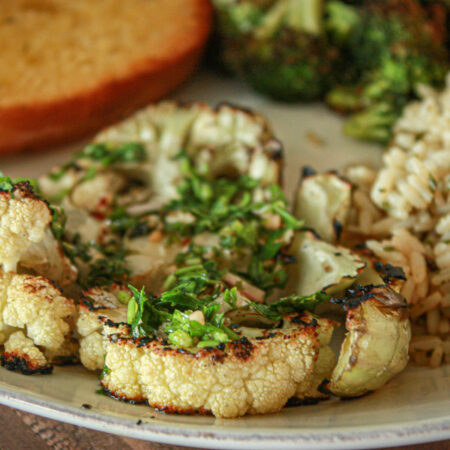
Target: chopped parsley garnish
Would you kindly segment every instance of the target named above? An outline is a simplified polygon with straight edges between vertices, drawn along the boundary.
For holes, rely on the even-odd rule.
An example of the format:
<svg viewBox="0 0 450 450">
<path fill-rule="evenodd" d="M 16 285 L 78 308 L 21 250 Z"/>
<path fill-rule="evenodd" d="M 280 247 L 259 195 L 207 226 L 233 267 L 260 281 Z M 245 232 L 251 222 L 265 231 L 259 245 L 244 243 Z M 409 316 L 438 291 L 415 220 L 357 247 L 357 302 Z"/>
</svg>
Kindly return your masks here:
<svg viewBox="0 0 450 450">
<path fill-rule="evenodd" d="M 75 153 L 71 161 L 61 166 L 59 170 L 49 174 L 49 178 L 55 181 L 60 180 L 69 168 L 78 168 L 77 161 L 81 159 L 87 159 L 97 163 L 101 166 L 106 167 L 114 164 L 132 162 L 140 162 L 145 161 L 147 157 L 145 149 L 141 143 L 129 142 L 118 145 L 107 143 L 95 143 L 87 145 L 82 151 Z M 97 167 L 90 167 L 85 174 L 83 180 L 87 180 L 92 178 L 97 174 Z"/>
<path fill-rule="evenodd" d="M 83 288 L 95 286 L 109 286 L 112 284 L 117 283 L 122 284 L 127 283 L 130 275 L 130 269 L 127 267 L 125 259 L 126 254 L 120 243 L 115 242 L 111 242 L 102 246 L 91 242 L 90 246 L 101 252 L 102 256 L 93 260 L 89 267 L 89 272 L 80 282 Z"/>
<path fill-rule="evenodd" d="M 83 288 L 95 286 L 109 286 L 114 283 L 126 284 L 131 281 L 131 272 L 126 263 L 127 252 L 122 245 L 123 237 L 131 238 L 148 235 L 153 229 L 166 234 L 168 245 L 175 240 L 181 241 L 184 249 L 175 257 L 174 266 L 164 282 L 162 293 L 153 295 L 130 285 L 131 295 L 123 290 L 118 301 L 127 306 L 127 319 L 131 337 L 166 338 L 169 343 L 178 347 L 211 347 L 237 340 L 241 337 L 232 328 L 238 325 L 227 318 L 226 311 L 249 310 L 277 326 L 284 315 L 310 310 L 329 296 L 321 293 L 305 296 L 291 295 L 271 304 L 256 303 L 259 297 L 244 290 L 253 285 L 260 293 L 263 302 L 265 292 L 284 287 L 287 280 L 285 252 L 294 232 L 302 228 L 304 224 L 288 212 L 286 199 L 279 185 L 262 186 L 259 181 L 245 175 L 234 179 L 210 177 L 207 166 L 195 169 L 183 152 L 178 156 L 184 177 L 177 189 L 179 195 L 158 210 L 132 216 L 124 207 L 118 206 L 109 214 L 107 225 L 113 236 L 107 244 L 83 243 L 79 236 L 63 243 L 64 251 L 73 262 L 88 263 L 88 271 L 79 282 Z M 88 159 L 96 163 L 84 172 L 83 181 L 93 177 L 99 169 L 116 163 L 145 161 L 146 153 L 143 145 L 131 143 L 116 145 L 102 143 L 87 146 L 59 171 L 49 176 L 57 181 L 69 167 L 79 168 L 79 159 Z M 202 234 L 218 236 L 218 243 L 199 245 L 193 238 Z M 63 236 L 64 223 L 55 219 L 55 235 Z M 234 285 L 229 279 L 230 273 L 242 281 Z"/>
<path fill-rule="evenodd" d="M 115 283 L 122 283 L 126 282 L 130 274 L 130 270 L 125 265 L 124 261 L 118 259 L 102 258 L 98 258 L 90 265 L 90 269 L 86 279 L 81 282 L 82 285 L 86 287 L 97 286 L 108 286 Z"/>
<path fill-rule="evenodd" d="M 190 258 L 184 253 L 183 263 L 192 262 L 180 268 L 167 278 L 163 293 L 158 297 L 146 295 L 144 288 L 139 291 L 130 285 L 133 295 L 128 304 L 127 322 L 131 327 L 131 336 L 135 338 L 149 335 L 154 336 L 162 330 L 166 333 L 168 341 L 174 346 L 183 347 L 210 347 L 239 339 L 239 335 L 226 325 L 226 320 L 221 305 L 228 304 L 228 310 L 237 310 L 238 287 L 227 289 L 222 279 L 225 271 L 218 270 L 215 261 L 205 260 L 200 248 L 194 247 Z M 330 297 L 321 292 L 308 296 L 291 295 L 269 305 L 246 300 L 247 307 L 275 323 L 282 319 L 283 315 L 307 310 L 311 311 L 321 302 Z M 203 320 L 194 320 L 189 315 L 195 311 Z"/>
<path fill-rule="evenodd" d="M 279 300 L 270 304 L 252 303 L 252 308 L 257 312 L 269 320 L 278 321 L 282 319 L 283 315 L 287 314 L 291 314 L 303 311 L 313 311 L 317 305 L 324 301 L 329 299 L 329 295 L 319 292 L 314 293 L 314 294 L 307 296 L 292 295 L 287 297 L 282 298 Z"/>
<path fill-rule="evenodd" d="M 104 365 L 100 374 L 99 377 L 100 380 L 105 376 L 109 374 L 112 371 L 105 365 Z"/>
<path fill-rule="evenodd" d="M 109 217 L 109 227 L 111 231 L 117 233 L 122 236 L 128 233 L 129 238 L 133 238 L 141 236 L 146 235 L 151 231 L 151 227 L 148 224 L 143 216 L 134 216 L 129 214 L 124 207 L 118 207 L 113 210 Z"/>
<path fill-rule="evenodd" d="M 57 240 L 61 240 L 63 236 L 67 219 L 63 207 L 57 207 L 50 205 L 49 207 L 52 213 L 51 229 L 54 236 Z"/>
<path fill-rule="evenodd" d="M 128 302 L 127 321 L 131 326 L 131 335 L 135 338 L 145 336 L 154 335 L 155 333 L 162 323 L 170 319 L 171 315 L 163 310 L 156 308 L 153 297 L 147 297 L 144 287 L 139 291 L 131 285 L 128 285 L 132 292 L 133 296 Z"/>
<path fill-rule="evenodd" d="M 14 188 L 14 181 L 9 177 L 3 176 L 1 177 L 0 178 L 0 191 L 4 191 L 9 192 L 13 190 Z"/>
<path fill-rule="evenodd" d="M 220 240 L 220 246 L 217 251 L 230 250 L 238 255 L 245 253 L 252 255 L 247 269 L 240 274 L 263 289 L 268 290 L 286 285 L 287 275 L 281 265 L 276 258 L 288 243 L 286 237 L 290 230 L 298 230 L 304 225 L 287 211 L 287 202 L 279 186 L 275 184 L 266 188 L 259 187 L 259 181 L 244 175 L 233 181 L 223 178 L 209 180 L 207 170 L 203 169 L 201 174 L 191 166 L 185 158 L 182 165 L 185 177 L 178 189 L 179 196 L 162 208 L 162 219 L 165 232 L 171 236 L 190 237 L 206 232 L 217 234 Z M 278 226 L 267 227 L 267 218 L 279 216 Z M 190 220 L 176 220 L 177 212 L 189 215 Z M 255 200 L 258 192 L 264 196 L 264 200 Z"/>
<path fill-rule="evenodd" d="M 62 242 L 62 246 L 65 254 L 68 256 L 72 263 L 76 264 L 76 259 L 79 259 L 84 262 L 88 262 L 91 261 L 92 257 L 89 252 L 90 248 L 90 244 L 86 244 L 81 241 L 81 237 L 78 232 L 71 241 Z"/>
<path fill-rule="evenodd" d="M 154 335 L 160 326 L 165 324 L 164 330 L 172 344 L 177 346 L 190 347 L 194 345 L 201 346 L 203 341 L 208 342 L 208 347 L 240 338 L 237 334 L 224 325 L 225 319 L 223 313 L 219 313 L 220 305 L 216 301 L 223 290 L 224 286 L 221 280 L 222 272 L 218 271 L 213 261 L 205 261 L 201 263 L 177 269 L 166 281 L 166 289 L 159 297 L 147 296 L 142 288 L 140 292 L 130 285 L 133 295 L 128 304 L 127 322 L 131 325 L 131 336 L 136 337 Z M 205 323 L 189 319 L 189 312 L 199 311 L 203 318 Z M 225 290 L 225 296 L 229 295 Z"/>
</svg>

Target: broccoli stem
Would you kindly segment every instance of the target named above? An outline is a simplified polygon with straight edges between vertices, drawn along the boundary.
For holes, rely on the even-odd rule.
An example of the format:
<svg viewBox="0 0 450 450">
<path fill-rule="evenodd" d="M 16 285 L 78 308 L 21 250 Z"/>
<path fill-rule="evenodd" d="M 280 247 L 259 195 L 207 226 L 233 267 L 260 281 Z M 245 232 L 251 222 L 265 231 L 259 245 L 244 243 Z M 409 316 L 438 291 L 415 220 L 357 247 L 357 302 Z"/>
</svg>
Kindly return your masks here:
<svg viewBox="0 0 450 450">
<path fill-rule="evenodd" d="M 286 23 L 291 27 L 308 33 L 317 35 L 322 32 L 323 0 L 290 0 L 288 3 L 288 13 Z"/>
<path fill-rule="evenodd" d="M 350 136 L 359 139 L 376 141 L 382 143 L 387 143 L 391 137 L 391 130 L 393 125 L 400 115 L 400 111 L 395 109 L 390 103 L 379 103 L 369 107 L 364 110 L 353 115 L 348 119 L 345 125 L 345 133 Z"/>
</svg>

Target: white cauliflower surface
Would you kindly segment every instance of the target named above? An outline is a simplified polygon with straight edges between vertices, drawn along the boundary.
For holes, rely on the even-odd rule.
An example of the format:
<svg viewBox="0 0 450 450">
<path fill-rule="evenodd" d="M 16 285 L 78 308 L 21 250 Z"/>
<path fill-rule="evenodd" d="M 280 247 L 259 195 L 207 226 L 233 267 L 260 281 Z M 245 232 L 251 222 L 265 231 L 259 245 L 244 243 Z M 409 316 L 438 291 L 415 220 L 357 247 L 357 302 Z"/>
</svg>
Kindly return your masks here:
<svg viewBox="0 0 450 450">
<path fill-rule="evenodd" d="M 123 122 L 107 129 L 97 135 L 94 141 L 120 143 L 132 141 L 143 144 L 149 156 L 151 167 L 151 184 L 153 192 L 160 198 L 173 198 L 176 194 L 175 188 L 181 177 L 180 169 L 174 157 L 183 148 L 196 165 L 208 164 L 213 176 L 225 175 L 248 174 L 255 178 L 261 179 L 264 184 L 278 182 L 281 174 L 280 168 L 281 144 L 274 138 L 267 121 L 258 114 L 224 104 L 214 109 L 205 104 L 198 103 L 182 105 L 167 101 L 156 105 L 149 106 Z"/>
<path fill-rule="evenodd" d="M 21 258 L 33 244 L 36 244 L 44 240 L 47 230 L 52 222 L 52 214 L 47 204 L 34 196 L 30 186 L 26 183 L 19 183 L 12 192 L 0 192 L 0 261 L 4 271 L 15 271 Z"/>
<path fill-rule="evenodd" d="M 327 173 L 310 175 L 303 178 L 296 193 L 294 211 L 296 217 L 305 221 L 308 226 L 314 229 L 324 241 L 332 243 L 338 241 L 343 227 L 346 222 L 351 203 L 351 192 L 352 186 L 350 182 L 343 179 L 334 173 Z"/>
<path fill-rule="evenodd" d="M 0 192 L 0 262 L 4 272 L 29 271 L 49 278 L 63 286 L 70 285 L 76 278 L 77 274 L 76 269 L 64 254 L 60 244 L 52 232 L 53 213 L 49 206 L 46 202 L 35 195 L 30 184 L 26 182 L 19 182 L 10 192 L 4 191 Z"/>
<path fill-rule="evenodd" d="M 116 333 L 120 330 L 121 324 L 126 323 L 127 315 L 126 303 L 121 303 L 118 298 L 121 292 L 125 294 L 122 298 L 131 297 L 130 291 L 126 288 L 115 285 L 108 290 L 99 288 L 93 288 L 83 294 L 84 295 L 79 306 L 79 313 L 76 325 L 77 331 L 80 337 L 80 362 L 89 370 L 100 370 L 104 367 L 105 353 L 105 336 L 109 333 Z"/>
<path fill-rule="evenodd" d="M 310 315 L 306 314 L 298 321 L 294 316 L 279 330 L 261 330 L 259 337 L 249 338 L 243 336 L 240 340 L 215 348 L 193 349 L 177 349 L 154 340 L 136 339 L 110 334 L 107 341 L 105 362 L 106 368 L 103 373 L 102 384 L 109 394 L 119 399 L 140 402 L 146 401 L 150 406 L 169 412 L 213 414 L 218 417 L 230 418 L 250 414 L 259 414 L 279 411 L 305 382 L 309 386 L 320 344 L 318 336 L 321 324 L 314 322 Z"/>
<path fill-rule="evenodd" d="M 59 288 L 55 287 L 48 279 L 38 276 L 0 273 L 0 307 L 1 319 L 0 323 L 2 343 L 5 343 L 5 352 L 12 354 L 15 349 L 19 355 L 28 355 L 29 361 L 41 361 L 46 360 L 46 364 L 39 363 L 39 367 L 46 367 L 50 365 L 49 361 L 56 360 L 60 357 L 65 360 L 69 357 L 74 360 L 73 354 L 77 351 L 73 344 L 69 345 L 76 309 L 74 301 L 63 296 Z M 21 369 L 19 362 L 17 368 Z M 48 358 L 44 355 L 48 352 Z"/>
</svg>

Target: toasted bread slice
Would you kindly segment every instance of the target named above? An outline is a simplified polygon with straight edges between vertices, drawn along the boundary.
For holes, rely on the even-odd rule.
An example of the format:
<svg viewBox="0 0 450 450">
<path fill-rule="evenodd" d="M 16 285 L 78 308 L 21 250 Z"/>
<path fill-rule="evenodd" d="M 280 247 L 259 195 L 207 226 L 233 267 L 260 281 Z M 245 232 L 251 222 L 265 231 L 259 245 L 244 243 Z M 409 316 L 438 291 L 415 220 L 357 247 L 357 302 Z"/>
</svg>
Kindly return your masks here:
<svg viewBox="0 0 450 450">
<path fill-rule="evenodd" d="M 0 2 L 0 119 L 0 153 L 30 149 L 65 143 L 89 134 L 102 127 L 117 120 L 149 102 L 159 99 L 180 84 L 193 70 L 200 56 L 210 28 L 211 12 L 209 0 L 16 0 Z"/>
</svg>

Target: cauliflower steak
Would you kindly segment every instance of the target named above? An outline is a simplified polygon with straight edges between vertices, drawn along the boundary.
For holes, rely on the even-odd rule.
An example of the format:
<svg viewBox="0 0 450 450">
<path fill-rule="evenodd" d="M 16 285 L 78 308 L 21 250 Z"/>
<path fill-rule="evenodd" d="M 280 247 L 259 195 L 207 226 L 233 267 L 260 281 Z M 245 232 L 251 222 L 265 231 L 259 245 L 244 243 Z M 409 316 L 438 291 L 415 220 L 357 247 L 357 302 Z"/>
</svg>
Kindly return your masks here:
<svg viewBox="0 0 450 450">
<path fill-rule="evenodd" d="M 210 414 L 225 418 L 280 411 L 286 404 L 309 403 L 328 398 L 331 393 L 341 397 L 356 397 L 381 386 L 406 366 L 410 327 L 402 299 L 395 291 L 406 277 L 395 268 L 376 260 L 367 250 L 347 248 L 336 244 L 349 218 L 354 195 L 352 183 L 331 172 L 323 175 L 305 173 L 297 195 L 293 216 L 280 185 L 282 151 L 267 122 L 260 115 L 224 104 L 214 110 L 203 104 L 163 103 L 146 108 L 125 121 L 103 131 L 66 163 L 40 178 L 39 183 L 0 177 L 0 340 L 3 366 L 27 373 L 50 373 L 53 365 L 80 359 L 86 369 L 99 372 L 104 392 L 116 399 L 149 405 L 165 412 Z M 345 310 L 347 333 L 337 359 L 329 345 L 337 322 L 318 316 L 319 311 L 330 312 L 331 304 Z"/>
<path fill-rule="evenodd" d="M 127 336 L 111 334 L 107 337 L 105 367 L 102 383 L 109 394 L 117 398 L 141 402 L 145 401 L 151 406 L 167 412 L 190 413 L 211 413 L 218 417 L 237 417 L 246 414 L 259 414 L 279 411 L 297 391 L 307 391 L 302 385 L 308 382 L 312 374 L 319 347 L 318 334 L 321 321 L 316 321 L 309 315 L 286 318 L 282 328 L 275 330 L 253 330 L 256 336 L 248 339 L 245 335 L 238 340 L 212 348 L 196 349 L 175 348 L 161 342 L 144 338 L 134 339 Z M 239 328 L 234 331 L 239 334 Z"/>
</svg>

